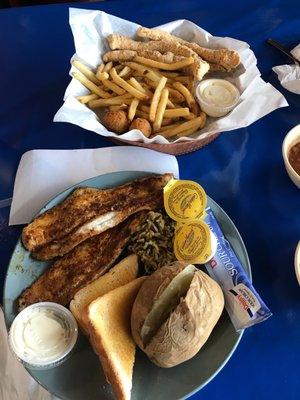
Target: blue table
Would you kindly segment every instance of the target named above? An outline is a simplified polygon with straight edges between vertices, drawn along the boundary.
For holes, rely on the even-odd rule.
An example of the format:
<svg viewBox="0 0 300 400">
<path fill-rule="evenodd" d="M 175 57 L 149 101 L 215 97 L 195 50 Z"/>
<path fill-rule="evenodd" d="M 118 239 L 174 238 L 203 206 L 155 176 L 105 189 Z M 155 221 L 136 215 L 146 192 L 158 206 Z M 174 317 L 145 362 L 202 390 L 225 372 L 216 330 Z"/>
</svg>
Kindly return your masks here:
<svg viewBox="0 0 300 400">
<path fill-rule="evenodd" d="M 294 250 L 300 237 L 299 192 L 289 179 L 285 171 L 281 155 L 282 140 L 289 129 L 300 122 L 300 96 L 294 95 L 281 88 L 270 67 L 287 62 L 280 54 L 265 44 L 265 39 L 272 37 L 281 41 L 291 48 L 300 42 L 299 2 L 290 0 L 242 1 L 229 5 L 228 1 L 202 2 L 195 0 L 178 1 L 168 0 L 161 1 L 114 1 L 77 5 L 84 8 L 101 9 L 110 13 L 150 27 L 177 19 L 185 18 L 193 21 L 215 35 L 234 37 L 248 42 L 255 52 L 263 78 L 271 83 L 284 93 L 291 107 L 277 110 L 248 128 L 221 135 L 214 143 L 195 153 L 179 157 L 181 177 L 199 181 L 232 218 L 238 227 L 247 247 L 252 266 L 255 286 L 274 313 L 273 317 L 260 325 L 247 330 L 237 350 L 227 365 L 215 379 L 193 398 L 210 400 L 236 398 L 251 399 L 299 399 L 300 393 L 299 364 L 300 347 L 299 290 L 293 267 Z M 72 125 L 54 124 L 51 119 L 62 102 L 62 97 L 68 81 L 69 60 L 74 51 L 72 37 L 68 22 L 68 5 L 54 5 L 40 7 L 30 7 L 0 11 L 0 36 L 1 62 L 0 85 L 1 122 L 0 129 L 0 200 L 12 196 L 14 178 L 20 157 L 25 151 L 36 148 L 54 149 L 103 147 L 112 145 L 110 141 Z M 7 227 L 9 208 L 0 208 L 0 270 L 2 287 L 9 258 L 22 227 Z"/>
</svg>

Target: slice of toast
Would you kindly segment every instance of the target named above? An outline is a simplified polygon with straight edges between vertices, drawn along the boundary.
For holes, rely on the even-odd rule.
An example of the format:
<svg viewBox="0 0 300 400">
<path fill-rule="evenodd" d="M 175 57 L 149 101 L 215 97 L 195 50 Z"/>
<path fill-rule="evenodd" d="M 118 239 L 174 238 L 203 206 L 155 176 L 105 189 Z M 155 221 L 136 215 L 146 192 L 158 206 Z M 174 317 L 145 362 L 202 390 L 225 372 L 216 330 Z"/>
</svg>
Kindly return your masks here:
<svg viewBox="0 0 300 400">
<path fill-rule="evenodd" d="M 108 272 L 77 292 L 70 304 L 70 310 L 76 319 L 79 325 L 86 334 L 87 333 L 88 305 L 97 298 L 120 286 L 122 286 L 137 278 L 138 270 L 138 257 L 134 254 L 132 254 L 122 260 Z"/>
<path fill-rule="evenodd" d="M 88 308 L 88 319 L 89 323 L 88 327 L 91 343 L 95 351 L 99 357 L 105 374 L 108 381 L 112 386 L 119 400 L 129 400 L 131 395 L 133 367 L 135 358 L 135 343 L 132 337 L 130 323 L 132 306 L 139 290 L 146 277 L 140 277 L 129 283 L 113 290 L 93 301 Z"/>
</svg>

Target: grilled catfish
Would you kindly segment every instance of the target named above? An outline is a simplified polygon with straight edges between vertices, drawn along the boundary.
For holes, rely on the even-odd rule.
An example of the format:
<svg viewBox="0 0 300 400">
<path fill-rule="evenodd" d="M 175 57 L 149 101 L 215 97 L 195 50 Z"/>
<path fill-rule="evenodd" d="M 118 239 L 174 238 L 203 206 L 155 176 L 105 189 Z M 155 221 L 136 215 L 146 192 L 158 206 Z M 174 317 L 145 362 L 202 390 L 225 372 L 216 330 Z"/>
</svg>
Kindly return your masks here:
<svg viewBox="0 0 300 400">
<path fill-rule="evenodd" d="M 171 173 L 166 175 L 153 176 L 136 180 L 121 186 L 110 189 L 81 188 L 77 189 L 61 203 L 37 217 L 31 224 L 24 228 L 22 235 L 22 240 L 25 247 L 29 250 L 33 252 L 33 256 L 38 259 L 45 260 L 64 255 L 80 243 L 88 238 L 98 234 L 117 225 L 133 213 L 143 210 L 154 210 L 163 206 L 163 188 L 172 177 Z"/>
<path fill-rule="evenodd" d="M 47 270 L 28 288 L 23 292 L 19 298 L 19 311 L 31 304 L 43 301 L 50 301 L 65 305 L 69 303 L 77 291 L 102 275 L 110 268 L 121 253 L 131 236 L 136 230 L 145 217 L 146 212 L 141 212 L 131 216 L 125 221 L 115 227 L 108 230 L 83 242 L 65 256 L 59 259 Z"/>
</svg>

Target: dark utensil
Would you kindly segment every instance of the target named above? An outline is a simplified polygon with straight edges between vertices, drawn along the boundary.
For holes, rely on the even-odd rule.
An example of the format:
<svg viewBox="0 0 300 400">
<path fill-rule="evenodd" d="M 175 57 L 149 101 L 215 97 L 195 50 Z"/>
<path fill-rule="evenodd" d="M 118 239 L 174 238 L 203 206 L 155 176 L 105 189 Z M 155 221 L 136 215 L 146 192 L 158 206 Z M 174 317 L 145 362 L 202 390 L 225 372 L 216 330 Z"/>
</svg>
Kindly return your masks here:
<svg viewBox="0 0 300 400">
<path fill-rule="evenodd" d="M 299 60 L 298 60 L 290 53 L 289 49 L 275 40 L 270 38 L 266 42 L 277 49 L 283 53 L 288 57 L 295 63 L 298 65 L 299 65 Z"/>
</svg>

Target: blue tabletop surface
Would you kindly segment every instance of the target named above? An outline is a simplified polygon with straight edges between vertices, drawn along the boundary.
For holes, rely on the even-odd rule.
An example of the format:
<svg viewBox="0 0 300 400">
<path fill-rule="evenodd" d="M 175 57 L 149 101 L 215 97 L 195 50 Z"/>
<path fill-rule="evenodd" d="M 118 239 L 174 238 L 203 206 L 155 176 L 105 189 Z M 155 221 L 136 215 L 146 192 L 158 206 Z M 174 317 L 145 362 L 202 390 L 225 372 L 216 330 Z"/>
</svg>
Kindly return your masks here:
<svg viewBox="0 0 300 400">
<path fill-rule="evenodd" d="M 189 19 L 215 35 L 235 37 L 249 43 L 257 56 L 259 68 L 264 79 L 270 82 L 284 94 L 290 106 L 276 111 L 247 128 L 224 134 L 206 148 L 191 154 L 178 157 L 181 177 L 198 181 L 204 186 L 210 196 L 220 204 L 235 222 L 245 242 L 252 266 L 254 284 L 274 314 L 272 318 L 261 324 L 247 330 L 236 352 L 226 366 L 211 383 L 191 398 L 212 400 L 233 398 L 254 399 L 300 399 L 299 367 L 300 363 L 300 289 L 296 281 L 293 265 L 294 252 L 300 236 L 300 193 L 289 179 L 285 171 L 281 154 L 281 145 L 285 135 L 291 127 L 300 123 L 300 97 L 284 90 L 271 70 L 272 66 L 286 63 L 286 58 L 265 44 L 265 39 L 271 37 L 284 43 L 291 48 L 300 42 L 300 24 L 299 1 L 263 0 L 233 2 L 218 0 L 209 2 L 164 0 L 160 1 L 113 1 L 76 5 L 84 8 L 99 9 L 150 27 L 177 19 Z M 86 148 L 112 146 L 111 142 L 97 135 L 72 125 L 52 122 L 53 116 L 62 102 L 62 97 L 69 80 L 69 60 L 74 52 L 73 40 L 68 23 L 68 5 L 52 5 L 48 6 L 0 10 L 0 52 L 1 56 L 0 81 L 0 200 L 12 196 L 14 178 L 21 155 L 27 150 L 42 148 L 53 149 Z M 0 283 L 2 287 L 9 258 L 22 227 L 7 227 L 9 208 L 0 208 Z"/>
</svg>

